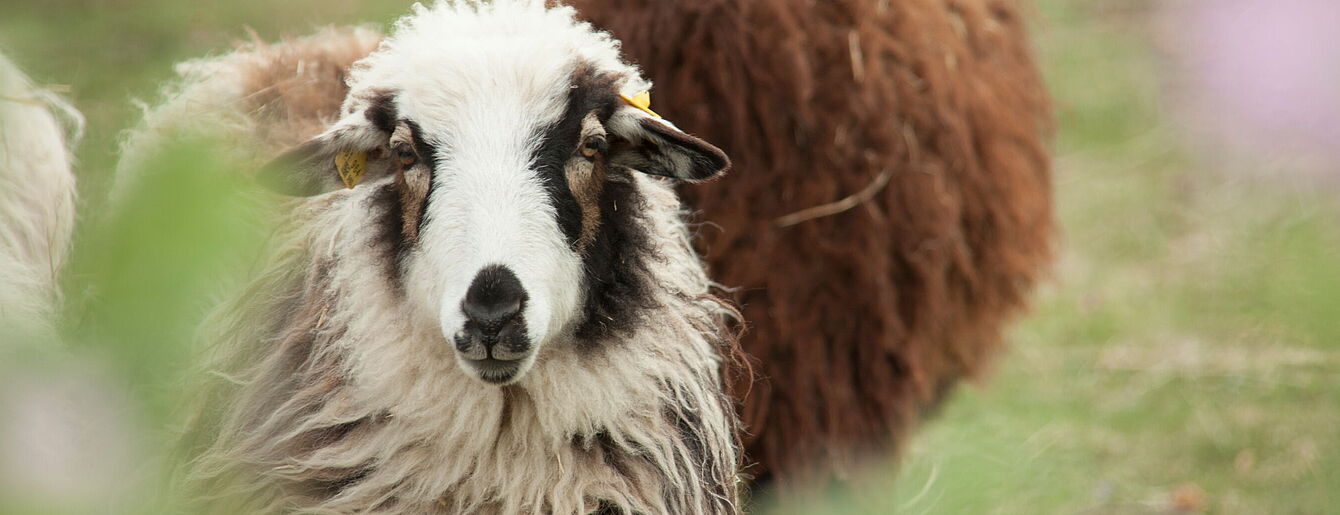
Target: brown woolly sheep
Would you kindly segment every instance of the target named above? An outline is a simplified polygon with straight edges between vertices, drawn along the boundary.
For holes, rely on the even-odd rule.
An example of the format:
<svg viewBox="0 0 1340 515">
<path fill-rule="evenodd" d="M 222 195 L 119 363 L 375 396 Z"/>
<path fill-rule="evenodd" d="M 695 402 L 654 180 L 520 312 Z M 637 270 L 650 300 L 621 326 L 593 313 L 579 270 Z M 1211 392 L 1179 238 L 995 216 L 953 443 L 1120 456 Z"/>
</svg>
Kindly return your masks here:
<svg viewBox="0 0 1340 515">
<path fill-rule="evenodd" d="M 626 52 L 655 83 L 656 109 L 687 130 L 719 144 L 736 161 L 737 170 L 719 182 L 683 193 L 707 223 L 701 243 L 715 281 L 735 287 L 750 329 L 742 345 L 755 358 L 754 375 L 736 374 L 732 392 L 741 402 L 747 456 L 756 477 L 784 481 L 814 467 L 831 471 L 851 462 L 856 450 L 892 449 L 959 380 L 980 374 L 1000 347 L 1004 325 L 1024 307 L 1027 294 L 1049 260 L 1053 226 L 1047 141 L 1050 130 L 1049 102 L 1025 34 L 1024 12 L 1014 0 L 842 0 L 818 3 L 783 0 L 621 1 L 573 0 L 582 15 L 621 39 Z"/>
</svg>

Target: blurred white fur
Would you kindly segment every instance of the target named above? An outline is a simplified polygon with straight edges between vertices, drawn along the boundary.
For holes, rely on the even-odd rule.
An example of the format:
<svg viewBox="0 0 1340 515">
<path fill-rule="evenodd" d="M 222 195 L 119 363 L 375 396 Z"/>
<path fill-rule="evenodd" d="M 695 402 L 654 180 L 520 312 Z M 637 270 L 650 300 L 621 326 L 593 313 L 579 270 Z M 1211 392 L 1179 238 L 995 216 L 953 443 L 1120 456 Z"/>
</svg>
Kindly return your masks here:
<svg viewBox="0 0 1340 515">
<path fill-rule="evenodd" d="M 0 331 L 8 335 L 20 334 L 14 327 L 36 330 L 49 329 L 53 323 L 58 300 L 58 277 L 66 257 L 75 220 L 76 181 L 71 169 L 72 158 L 67 142 L 67 125 L 70 133 L 69 141 L 77 141 L 83 129 L 83 118 L 77 110 L 51 92 L 38 87 L 11 62 L 0 54 L 0 324 L 9 327 Z"/>
</svg>

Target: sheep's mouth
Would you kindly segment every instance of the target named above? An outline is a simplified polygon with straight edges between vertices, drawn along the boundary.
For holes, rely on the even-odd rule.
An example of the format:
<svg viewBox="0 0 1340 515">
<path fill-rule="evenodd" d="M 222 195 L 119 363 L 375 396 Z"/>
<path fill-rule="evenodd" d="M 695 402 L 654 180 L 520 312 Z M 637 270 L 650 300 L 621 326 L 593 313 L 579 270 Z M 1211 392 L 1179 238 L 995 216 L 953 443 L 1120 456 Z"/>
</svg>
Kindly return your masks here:
<svg viewBox="0 0 1340 515">
<path fill-rule="evenodd" d="M 522 369 L 523 360 L 505 360 L 490 358 L 476 360 L 462 358 L 464 364 L 475 371 L 480 379 L 488 383 L 499 385 L 504 385 L 510 383 L 519 377 Z"/>
</svg>

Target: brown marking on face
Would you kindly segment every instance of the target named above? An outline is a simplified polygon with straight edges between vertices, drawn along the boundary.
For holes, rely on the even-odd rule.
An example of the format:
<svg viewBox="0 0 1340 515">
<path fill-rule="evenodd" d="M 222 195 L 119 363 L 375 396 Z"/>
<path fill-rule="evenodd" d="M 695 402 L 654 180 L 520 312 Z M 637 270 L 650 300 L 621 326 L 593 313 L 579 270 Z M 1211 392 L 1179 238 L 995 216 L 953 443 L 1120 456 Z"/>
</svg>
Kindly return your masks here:
<svg viewBox="0 0 1340 515">
<path fill-rule="evenodd" d="M 420 164 L 398 174 L 396 180 L 397 189 L 401 192 L 401 199 L 403 226 L 403 235 L 408 245 L 417 245 L 419 227 L 431 180 L 431 173 L 426 167 Z"/>
<path fill-rule="evenodd" d="M 581 212 L 581 231 L 575 246 L 579 252 L 587 247 L 595 238 L 600 225 L 600 216 L 599 201 L 605 179 L 606 171 L 604 156 L 606 133 L 595 112 L 591 112 L 582 120 L 581 133 L 577 149 L 565 165 L 565 175 L 569 189 L 576 200 Z"/>
<path fill-rule="evenodd" d="M 420 222 L 431 184 L 431 171 L 428 162 L 420 157 L 416 148 L 413 130 L 408 123 L 402 122 L 397 123 L 385 149 L 380 149 L 380 158 L 387 161 L 387 165 L 396 170 L 395 185 L 399 195 L 402 224 L 402 236 L 406 245 L 411 246 L 417 244 Z"/>
</svg>

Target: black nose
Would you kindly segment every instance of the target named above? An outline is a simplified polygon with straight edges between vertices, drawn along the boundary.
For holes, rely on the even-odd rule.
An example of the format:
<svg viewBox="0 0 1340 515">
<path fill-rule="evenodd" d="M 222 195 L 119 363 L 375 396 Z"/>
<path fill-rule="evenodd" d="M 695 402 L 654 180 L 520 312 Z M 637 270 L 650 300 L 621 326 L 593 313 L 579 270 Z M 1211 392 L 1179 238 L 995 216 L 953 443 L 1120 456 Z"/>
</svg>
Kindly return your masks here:
<svg viewBox="0 0 1340 515">
<path fill-rule="evenodd" d="M 520 281 L 509 268 L 499 265 L 492 265 L 480 271 L 473 281 L 466 295 L 461 307 L 468 320 L 468 325 L 485 340 L 485 344 L 491 346 L 501 332 L 517 319 L 528 298 Z"/>
</svg>

